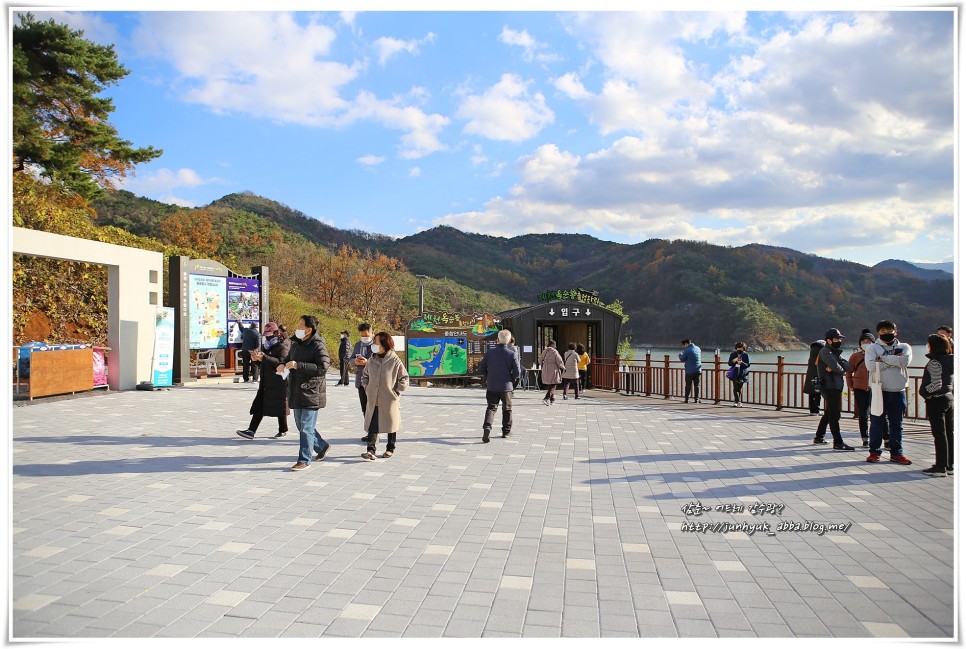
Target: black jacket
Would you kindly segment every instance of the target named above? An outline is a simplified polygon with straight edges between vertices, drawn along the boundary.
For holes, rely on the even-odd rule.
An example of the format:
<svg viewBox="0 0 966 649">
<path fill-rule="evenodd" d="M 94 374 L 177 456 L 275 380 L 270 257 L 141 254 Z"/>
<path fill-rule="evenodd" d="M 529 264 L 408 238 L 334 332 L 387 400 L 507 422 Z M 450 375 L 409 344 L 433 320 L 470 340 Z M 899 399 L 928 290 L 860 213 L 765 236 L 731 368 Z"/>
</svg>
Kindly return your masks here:
<svg viewBox="0 0 966 649">
<path fill-rule="evenodd" d="M 254 330 L 249 327 L 243 327 L 241 331 L 241 347 L 242 351 L 250 351 L 258 349 L 260 345 L 260 336 L 257 331 Z"/>
<path fill-rule="evenodd" d="M 300 341 L 293 338 L 291 342 L 291 349 L 283 362 L 296 361 L 296 367 L 289 372 L 289 406 L 294 409 L 315 409 L 324 408 L 326 404 L 326 394 L 325 375 L 330 365 L 330 358 L 323 338 L 317 331 L 310 338 Z"/>
<path fill-rule="evenodd" d="M 952 387 L 954 367 L 954 358 L 952 354 L 939 354 L 927 353 L 926 358 L 930 359 L 925 367 L 919 390 L 919 395 L 928 400 L 942 397 L 952 400 L 953 396 Z"/>
<path fill-rule="evenodd" d="M 276 368 L 289 353 L 291 345 L 289 338 L 281 337 L 273 346 L 264 351 L 264 355 L 261 361 L 257 361 L 261 366 L 259 387 L 250 410 L 250 414 L 260 414 L 266 417 L 273 417 L 286 416 L 290 413 L 287 405 L 288 397 L 288 385 L 286 380 L 281 379 L 280 375 L 276 373 Z"/>
<path fill-rule="evenodd" d="M 521 371 L 517 357 L 513 350 L 502 344 L 499 344 L 487 351 L 479 366 L 479 370 L 484 377 L 487 391 L 500 392 L 512 391 Z"/>
<path fill-rule="evenodd" d="M 848 361 L 841 359 L 842 349 L 835 349 L 829 346 L 824 346 L 820 351 L 818 357 L 817 372 L 820 379 L 821 390 L 831 390 L 841 392 L 844 388 L 844 379 L 845 373 L 849 368 Z"/>
<path fill-rule="evenodd" d="M 340 367 L 348 362 L 352 357 L 350 352 L 351 348 L 350 345 L 350 341 L 348 337 L 340 339 L 340 342 L 338 356 L 340 360 Z"/>
<path fill-rule="evenodd" d="M 825 345 L 824 340 L 817 340 L 810 344 L 810 351 L 806 369 L 803 387 L 803 393 L 810 394 L 820 394 L 821 387 L 815 387 L 813 380 L 817 377 L 816 362 L 819 353 Z"/>
</svg>

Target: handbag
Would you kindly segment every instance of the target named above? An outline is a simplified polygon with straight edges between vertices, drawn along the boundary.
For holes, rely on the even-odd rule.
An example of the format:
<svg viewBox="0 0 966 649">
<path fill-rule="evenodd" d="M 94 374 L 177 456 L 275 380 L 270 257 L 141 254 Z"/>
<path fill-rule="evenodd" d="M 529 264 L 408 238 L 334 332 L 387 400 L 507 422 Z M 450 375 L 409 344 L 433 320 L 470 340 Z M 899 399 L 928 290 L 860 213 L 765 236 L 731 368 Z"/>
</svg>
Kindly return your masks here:
<svg viewBox="0 0 966 649">
<path fill-rule="evenodd" d="M 869 411 L 872 416 L 881 416 L 884 411 L 884 405 L 881 382 L 879 374 L 879 362 L 876 362 L 874 371 L 870 373 L 869 379 L 870 405 Z"/>
<path fill-rule="evenodd" d="M 734 365 L 732 365 L 726 373 L 726 378 L 733 381 L 738 379 L 739 374 L 738 371 L 739 366 L 737 363 Z"/>
</svg>

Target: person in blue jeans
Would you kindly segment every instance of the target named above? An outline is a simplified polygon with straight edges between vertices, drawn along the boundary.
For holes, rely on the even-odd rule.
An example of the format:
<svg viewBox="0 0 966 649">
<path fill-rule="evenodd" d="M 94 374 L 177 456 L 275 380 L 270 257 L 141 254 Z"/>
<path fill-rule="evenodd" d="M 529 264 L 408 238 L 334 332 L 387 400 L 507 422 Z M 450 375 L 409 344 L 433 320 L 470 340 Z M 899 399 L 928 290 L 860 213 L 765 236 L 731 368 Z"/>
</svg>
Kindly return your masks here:
<svg viewBox="0 0 966 649">
<path fill-rule="evenodd" d="M 316 429 L 318 410 L 326 406 L 325 376 L 330 364 L 330 359 L 324 340 L 318 330 L 318 319 L 310 315 L 303 315 L 300 319 L 290 350 L 283 364 L 278 366 L 277 373 L 289 370 L 289 402 L 300 437 L 300 445 L 297 463 L 290 468 L 294 471 L 308 469 L 312 460 L 323 460 L 330 446 L 321 436 Z"/>
<path fill-rule="evenodd" d="M 870 452 L 866 462 L 878 462 L 881 454 L 884 432 L 888 432 L 890 455 L 890 461 L 904 465 L 910 465 L 911 461 L 903 455 L 902 439 L 904 414 L 907 406 L 906 388 L 908 383 L 908 366 L 911 360 L 912 352 L 910 345 L 898 341 L 896 324 L 885 319 L 877 324 L 876 329 L 878 336 L 877 340 L 865 350 L 865 363 L 872 377 L 878 368 L 883 400 L 883 413 L 871 416 L 869 448 Z"/>
<path fill-rule="evenodd" d="M 689 339 L 681 340 L 682 350 L 679 354 L 679 360 L 684 363 L 685 377 L 685 383 L 684 402 L 687 403 L 691 394 L 693 385 L 694 403 L 698 403 L 701 372 L 701 349 Z"/>
</svg>

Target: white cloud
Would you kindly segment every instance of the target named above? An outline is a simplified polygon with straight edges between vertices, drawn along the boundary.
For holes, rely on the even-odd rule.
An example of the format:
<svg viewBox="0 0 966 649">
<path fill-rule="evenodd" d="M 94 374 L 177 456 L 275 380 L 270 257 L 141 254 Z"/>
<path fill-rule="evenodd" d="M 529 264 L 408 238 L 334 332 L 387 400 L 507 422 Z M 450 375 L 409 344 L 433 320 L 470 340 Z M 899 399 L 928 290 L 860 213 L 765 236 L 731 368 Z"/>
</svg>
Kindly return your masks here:
<svg viewBox="0 0 966 649">
<path fill-rule="evenodd" d="M 559 60 L 558 56 L 550 52 L 541 51 L 547 49 L 550 45 L 538 41 L 525 30 L 521 31 L 517 31 L 505 26 L 498 38 L 505 44 L 523 48 L 523 57 L 524 61 L 529 62 L 535 58 L 539 61 L 544 62 L 549 62 Z"/>
<path fill-rule="evenodd" d="M 95 13 L 85 12 L 75 12 L 39 11 L 29 10 L 36 20 L 45 21 L 52 19 L 58 23 L 68 25 L 71 29 L 83 31 L 83 38 L 103 45 L 117 44 L 121 39 L 115 26 L 104 20 L 102 16 Z M 15 26 L 20 24 L 19 16 L 26 13 L 26 11 L 19 11 L 15 12 L 17 18 L 14 22 Z"/>
<path fill-rule="evenodd" d="M 199 206 L 198 202 L 187 199 L 180 198 L 171 194 L 157 197 L 155 200 L 165 203 L 174 205 L 185 208 L 194 208 Z"/>
<path fill-rule="evenodd" d="M 529 90 L 530 82 L 524 82 L 517 74 L 503 74 L 500 81 L 480 95 L 466 96 L 455 114 L 468 122 L 464 128 L 464 133 L 480 135 L 489 139 L 520 142 L 533 137 L 554 120 L 554 112 L 546 105 L 543 95 L 538 92 L 531 94 Z"/>
<path fill-rule="evenodd" d="M 473 154 L 470 159 L 474 167 L 485 163 L 488 161 L 488 157 L 484 155 L 482 147 L 478 144 L 475 144 L 473 147 L 474 156 Z"/>
<path fill-rule="evenodd" d="M 417 54 L 421 45 L 434 42 L 436 37 L 434 33 L 430 32 L 422 39 L 402 40 L 390 37 L 380 37 L 373 43 L 377 51 L 379 64 L 385 66 L 389 59 L 401 52 L 406 52 L 412 54 Z"/>
<path fill-rule="evenodd" d="M 419 177 L 422 173 L 422 169 L 419 167 L 414 167 L 410 168 L 409 173 L 410 177 Z"/>
<path fill-rule="evenodd" d="M 594 52 L 597 65 L 556 77 L 551 83 L 563 95 L 585 108 L 602 133 L 630 132 L 594 152 L 579 154 L 545 144 L 517 162 L 518 182 L 501 195 L 489 199 L 481 211 L 447 215 L 437 221 L 465 229 L 510 236 L 526 232 L 594 230 L 633 240 L 654 237 L 699 239 L 727 245 L 761 242 L 824 254 L 930 241 L 950 242 L 953 223 L 953 21 L 950 12 L 896 12 L 879 14 L 806 16 L 756 39 L 745 33 L 743 15 L 641 14 L 586 14 L 574 19 L 569 28 Z M 691 61 L 685 43 L 718 38 L 719 69 Z"/>
<path fill-rule="evenodd" d="M 356 162 L 366 166 L 375 166 L 380 164 L 386 160 L 385 157 L 368 154 L 357 158 Z"/>
<path fill-rule="evenodd" d="M 348 64 L 332 59 L 331 49 L 336 37 L 335 31 L 315 16 L 303 24 L 291 13 L 199 12 L 188 15 L 172 12 L 145 12 L 133 40 L 138 43 L 144 55 L 154 55 L 168 60 L 181 77 L 175 86 L 185 101 L 205 106 L 217 113 L 237 113 L 280 122 L 323 128 L 343 128 L 364 120 L 373 120 L 389 128 L 406 132 L 401 138 L 400 155 L 405 158 L 419 157 L 444 149 L 437 135 L 449 121 L 445 116 L 425 113 L 418 108 L 406 105 L 403 98 L 380 99 L 367 90 L 360 90 L 352 101 L 342 97 L 342 87 L 357 79 L 364 66 L 361 62 Z M 411 96 L 422 103 L 426 98 L 425 88 L 413 88 Z M 422 42 L 435 37 L 430 33 Z"/>
<path fill-rule="evenodd" d="M 207 184 L 223 182 L 220 178 L 204 178 L 192 169 L 184 168 L 173 170 L 166 168 L 162 168 L 152 171 L 143 171 L 126 177 L 117 182 L 118 188 L 142 195 L 151 196 L 168 193 L 175 189 L 197 187 Z"/>
</svg>

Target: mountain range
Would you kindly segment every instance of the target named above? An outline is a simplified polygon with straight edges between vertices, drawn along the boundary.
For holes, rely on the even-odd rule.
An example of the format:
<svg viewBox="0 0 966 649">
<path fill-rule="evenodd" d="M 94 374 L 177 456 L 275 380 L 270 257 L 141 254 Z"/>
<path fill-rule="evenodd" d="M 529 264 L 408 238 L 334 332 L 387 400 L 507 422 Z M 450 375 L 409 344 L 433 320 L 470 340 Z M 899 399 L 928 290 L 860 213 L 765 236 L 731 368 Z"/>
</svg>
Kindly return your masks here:
<svg viewBox="0 0 966 649">
<path fill-rule="evenodd" d="M 830 327 L 839 327 L 850 341 L 856 341 L 862 328 L 873 328 L 878 319 L 896 320 L 904 340 L 920 343 L 940 324 L 953 323 L 953 276 L 941 270 L 918 268 L 907 262 L 888 260 L 873 267 L 760 244 L 730 247 L 695 241 L 651 239 L 634 244 L 613 243 L 582 234 L 529 234 L 508 238 L 469 233 L 442 226 L 397 239 L 383 235 L 335 228 L 280 203 L 248 192 L 226 195 L 205 207 L 220 215 L 244 214 L 246 219 L 273 223 L 284 231 L 333 249 L 344 245 L 378 251 L 403 261 L 410 272 L 451 280 L 472 289 L 501 295 L 518 304 L 533 304 L 545 290 L 580 288 L 597 291 L 604 302 L 620 301 L 629 319 L 623 330 L 635 345 L 672 345 L 687 337 L 708 345 L 730 346 L 735 340 L 747 340 L 754 349 L 795 348 L 819 337 Z M 148 222 L 178 209 L 135 197 L 127 192 L 114 192 L 94 204 L 99 224 L 116 225 L 142 235 L 151 232 Z"/>
</svg>

